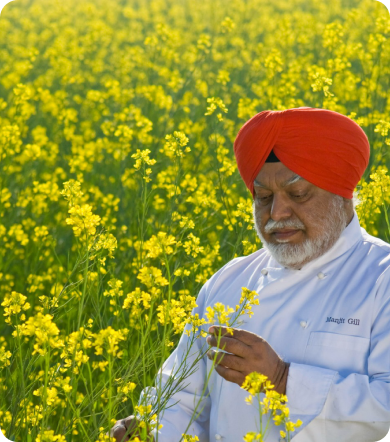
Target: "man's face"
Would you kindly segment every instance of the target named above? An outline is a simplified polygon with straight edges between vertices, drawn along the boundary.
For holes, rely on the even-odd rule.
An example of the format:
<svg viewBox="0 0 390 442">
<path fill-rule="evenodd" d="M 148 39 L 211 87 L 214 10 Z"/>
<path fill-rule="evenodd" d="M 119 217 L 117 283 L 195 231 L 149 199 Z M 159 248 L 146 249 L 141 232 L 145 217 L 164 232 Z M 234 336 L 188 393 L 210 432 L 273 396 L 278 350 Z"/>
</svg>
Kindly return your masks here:
<svg viewBox="0 0 390 442">
<path fill-rule="evenodd" d="M 264 245 L 279 263 L 285 266 L 298 269 L 308 262 L 322 255 L 336 242 L 342 232 L 353 216 L 353 207 L 341 197 L 319 188 L 298 176 L 280 162 L 275 163 L 265 163 L 255 180 L 254 185 L 255 198 L 254 203 L 254 217 L 256 230 Z"/>
</svg>

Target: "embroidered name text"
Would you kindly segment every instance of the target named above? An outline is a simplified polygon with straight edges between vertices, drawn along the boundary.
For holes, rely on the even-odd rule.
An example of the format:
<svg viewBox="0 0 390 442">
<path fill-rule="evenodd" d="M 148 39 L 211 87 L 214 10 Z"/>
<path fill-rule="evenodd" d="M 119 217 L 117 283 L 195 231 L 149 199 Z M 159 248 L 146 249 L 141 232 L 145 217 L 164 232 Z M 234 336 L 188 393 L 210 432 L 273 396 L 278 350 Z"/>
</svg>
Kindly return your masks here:
<svg viewBox="0 0 390 442">
<path fill-rule="evenodd" d="M 345 323 L 345 318 L 339 318 L 327 317 L 326 322 L 333 322 L 338 324 L 342 324 Z M 347 320 L 348 324 L 356 325 L 360 325 L 360 319 L 356 319 L 350 318 Z"/>
<path fill-rule="evenodd" d="M 327 322 L 334 322 L 338 324 L 343 323 L 345 322 L 345 318 L 341 318 L 337 319 L 336 318 L 328 317 L 326 321 Z"/>
</svg>

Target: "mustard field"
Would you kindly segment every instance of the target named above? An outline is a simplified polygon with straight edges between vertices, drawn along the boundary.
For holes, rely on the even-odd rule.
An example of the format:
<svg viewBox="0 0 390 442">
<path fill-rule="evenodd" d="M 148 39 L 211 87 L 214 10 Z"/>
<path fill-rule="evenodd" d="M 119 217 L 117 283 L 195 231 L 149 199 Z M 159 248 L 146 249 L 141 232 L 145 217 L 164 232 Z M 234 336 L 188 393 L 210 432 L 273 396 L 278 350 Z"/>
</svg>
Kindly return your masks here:
<svg viewBox="0 0 390 442">
<path fill-rule="evenodd" d="M 191 315 L 200 287 L 220 268 L 234 257 L 251 254 L 262 246 L 252 225 L 252 198 L 238 172 L 232 147 L 239 128 L 257 112 L 307 106 L 334 110 L 354 119 L 363 129 L 371 142 L 371 162 L 358 189 L 361 202 L 356 208 L 363 228 L 386 241 L 390 239 L 388 212 L 390 201 L 390 16 L 385 6 L 374 0 L 76 0 L 15 0 L 4 7 L 0 17 L 0 428 L 10 440 L 26 442 L 109 442 L 108 431 L 115 421 L 138 411 L 148 423 L 154 421 L 153 410 L 136 408 L 141 390 L 152 383 L 160 366 L 176 346 L 184 329 L 196 332 L 205 320 L 224 322 L 229 311 L 218 305 L 204 319 Z M 254 294 L 242 299 L 242 308 L 250 308 Z"/>
</svg>

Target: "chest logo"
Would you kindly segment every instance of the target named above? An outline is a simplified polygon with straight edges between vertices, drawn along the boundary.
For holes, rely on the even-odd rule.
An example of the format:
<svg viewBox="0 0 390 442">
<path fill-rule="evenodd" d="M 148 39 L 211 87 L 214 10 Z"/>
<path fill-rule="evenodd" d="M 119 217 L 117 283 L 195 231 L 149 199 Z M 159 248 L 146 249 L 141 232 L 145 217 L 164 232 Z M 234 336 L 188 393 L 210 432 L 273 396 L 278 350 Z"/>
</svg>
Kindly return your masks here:
<svg viewBox="0 0 390 442">
<path fill-rule="evenodd" d="M 339 318 L 327 317 L 326 322 L 335 322 L 333 323 L 341 324 L 345 323 L 345 318 Z M 348 324 L 356 325 L 360 325 L 360 319 L 349 318 L 347 321 Z"/>
</svg>

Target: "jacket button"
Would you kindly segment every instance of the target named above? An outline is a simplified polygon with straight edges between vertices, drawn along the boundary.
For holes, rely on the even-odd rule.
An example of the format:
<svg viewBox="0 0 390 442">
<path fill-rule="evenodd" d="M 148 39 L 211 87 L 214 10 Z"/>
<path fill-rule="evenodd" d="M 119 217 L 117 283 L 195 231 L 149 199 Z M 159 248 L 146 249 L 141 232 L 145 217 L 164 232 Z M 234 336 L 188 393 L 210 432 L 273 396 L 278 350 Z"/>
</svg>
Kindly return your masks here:
<svg viewBox="0 0 390 442">
<path fill-rule="evenodd" d="M 222 438 L 223 437 L 219 434 L 215 434 L 215 439 L 217 440 L 221 440 Z"/>
<path fill-rule="evenodd" d="M 307 322 L 305 321 L 301 321 L 300 324 L 302 328 L 305 328 L 307 326 Z"/>
<path fill-rule="evenodd" d="M 268 270 L 266 269 L 262 269 L 261 272 L 263 275 L 267 275 L 268 274 Z"/>
<path fill-rule="evenodd" d="M 321 272 L 317 274 L 317 277 L 320 279 L 324 279 L 325 278 L 325 274 Z"/>
</svg>

